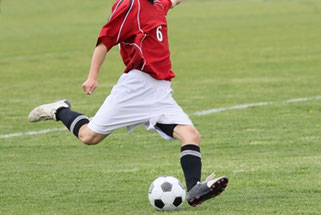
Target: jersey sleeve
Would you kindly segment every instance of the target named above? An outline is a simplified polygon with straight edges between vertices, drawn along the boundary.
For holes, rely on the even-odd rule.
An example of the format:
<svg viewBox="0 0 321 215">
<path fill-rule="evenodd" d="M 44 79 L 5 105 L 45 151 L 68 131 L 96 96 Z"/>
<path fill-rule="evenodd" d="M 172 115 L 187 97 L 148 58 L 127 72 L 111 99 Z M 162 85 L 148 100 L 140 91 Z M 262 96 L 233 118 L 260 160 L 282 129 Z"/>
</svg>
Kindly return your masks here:
<svg viewBox="0 0 321 215">
<path fill-rule="evenodd" d="M 130 0 L 119 0 L 112 6 L 112 13 L 107 23 L 102 28 L 97 41 L 97 45 L 102 42 L 106 46 L 108 51 L 114 46 L 132 36 L 135 34 L 135 30 L 134 26 L 138 26 L 133 22 L 135 22 L 134 9 L 134 2 L 136 1 Z"/>
<path fill-rule="evenodd" d="M 172 1 L 170 0 L 160 0 L 161 3 L 164 7 L 165 14 L 167 15 L 168 12 L 172 6 Z"/>
</svg>

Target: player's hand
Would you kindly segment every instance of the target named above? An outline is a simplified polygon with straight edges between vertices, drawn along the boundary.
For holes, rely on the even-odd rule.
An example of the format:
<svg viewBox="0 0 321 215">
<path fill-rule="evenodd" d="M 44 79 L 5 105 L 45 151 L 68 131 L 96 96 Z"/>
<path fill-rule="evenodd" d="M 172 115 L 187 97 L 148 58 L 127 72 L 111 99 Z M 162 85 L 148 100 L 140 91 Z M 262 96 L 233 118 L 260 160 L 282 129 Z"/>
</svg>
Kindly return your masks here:
<svg viewBox="0 0 321 215">
<path fill-rule="evenodd" d="M 87 95 L 91 95 L 98 86 L 98 81 L 95 79 L 89 79 L 89 78 L 83 83 L 82 87 L 84 91 Z"/>
</svg>

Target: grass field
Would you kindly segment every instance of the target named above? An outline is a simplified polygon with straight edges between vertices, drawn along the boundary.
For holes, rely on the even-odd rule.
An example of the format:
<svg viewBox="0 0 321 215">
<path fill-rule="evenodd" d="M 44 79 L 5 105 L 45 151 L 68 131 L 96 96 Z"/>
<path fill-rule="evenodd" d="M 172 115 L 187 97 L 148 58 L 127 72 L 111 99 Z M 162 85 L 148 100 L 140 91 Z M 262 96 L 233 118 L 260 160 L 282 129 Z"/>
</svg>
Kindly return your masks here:
<svg viewBox="0 0 321 215">
<path fill-rule="evenodd" d="M 177 76 L 173 81 L 174 97 L 189 115 L 202 135 L 202 150 L 204 178 L 215 169 L 218 175 L 226 175 L 230 178 L 229 188 L 219 197 L 193 209 L 186 203 L 181 210 L 172 214 L 192 215 L 225 214 L 321 214 L 321 100 L 316 97 L 321 95 L 321 0 L 186 0 L 183 4 L 171 11 L 168 17 L 173 68 Z M 100 74 L 100 86 L 92 96 L 85 96 L 80 85 L 86 80 L 92 53 L 100 29 L 108 17 L 113 0 L 85 1 L 2 0 L 1 5 L 0 25 L 0 214 L 9 215 L 32 214 L 95 214 L 140 215 L 159 214 L 148 204 L 147 193 L 150 184 L 158 175 L 171 175 L 184 180 L 179 161 L 180 142 L 166 142 L 155 133 L 148 133 L 142 127 L 128 137 L 125 130 L 119 130 L 97 146 L 89 147 L 81 143 L 67 131 L 57 131 L 35 135 L 24 135 L 25 132 L 64 127 L 56 122 L 31 123 L 27 122 L 27 115 L 34 106 L 68 97 L 73 104 L 74 109 L 92 116 L 109 93 L 124 68 L 116 48 L 110 52 Z M 258 102 L 275 102 L 268 105 L 198 116 L 193 113 L 198 111 Z M 286 103 L 281 101 L 298 98 L 313 98 L 302 102 Z M 22 132 L 22 136 L 12 137 L 5 135 Z"/>
</svg>

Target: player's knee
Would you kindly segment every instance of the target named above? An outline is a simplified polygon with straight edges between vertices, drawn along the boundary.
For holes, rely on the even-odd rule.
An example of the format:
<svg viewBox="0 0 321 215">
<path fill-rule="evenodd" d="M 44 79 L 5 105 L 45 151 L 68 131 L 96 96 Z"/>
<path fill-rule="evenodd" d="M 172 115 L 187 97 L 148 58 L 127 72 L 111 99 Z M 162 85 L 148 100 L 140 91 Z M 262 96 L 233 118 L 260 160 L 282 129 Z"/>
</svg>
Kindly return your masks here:
<svg viewBox="0 0 321 215">
<path fill-rule="evenodd" d="M 195 145 L 196 145 L 200 146 L 201 140 L 201 136 L 198 131 L 194 128 L 192 130 L 191 128 L 190 135 L 190 140 L 189 142 Z"/>
<path fill-rule="evenodd" d="M 108 134 L 100 134 L 95 132 L 88 128 L 88 125 L 85 125 L 80 128 L 78 135 L 79 140 L 86 144 L 87 145 L 95 145 L 102 141 L 104 138 L 108 136 Z"/>
<path fill-rule="evenodd" d="M 97 140 L 98 139 L 94 137 L 89 135 L 79 135 L 78 137 L 80 140 L 81 141 L 85 144 L 88 145 L 95 145 L 99 143 L 101 141 Z"/>
<path fill-rule="evenodd" d="M 184 146 L 185 145 L 195 145 L 200 146 L 201 138 L 201 136 L 195 127 L 191 126 L 181 126 L 176 130 L 177 138 L 181 140 Z"/>
</svg>

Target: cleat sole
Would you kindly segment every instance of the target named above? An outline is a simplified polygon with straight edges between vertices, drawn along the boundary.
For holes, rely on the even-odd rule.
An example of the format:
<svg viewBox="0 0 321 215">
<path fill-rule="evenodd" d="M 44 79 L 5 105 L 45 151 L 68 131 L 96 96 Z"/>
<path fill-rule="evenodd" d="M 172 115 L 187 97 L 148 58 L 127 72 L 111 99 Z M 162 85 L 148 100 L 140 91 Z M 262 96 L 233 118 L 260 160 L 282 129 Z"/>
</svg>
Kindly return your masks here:
<svg viewBox="0 0 321 215">
<path fill-rule="evenodd" d="M 209 199 L 214 198 L 218 196 L 225 190 L 228 185 L 228 178 L 226 177 L 221 177 L 212 184 L 209 188 L 209 192 L 201 196 L 197 196 L 197 197 L 190 200 L 188 202 L 191 206 L 196 207 L 196 206 L 201 204 L 205 201 Z"/>
</svg>

